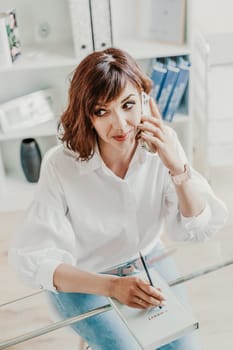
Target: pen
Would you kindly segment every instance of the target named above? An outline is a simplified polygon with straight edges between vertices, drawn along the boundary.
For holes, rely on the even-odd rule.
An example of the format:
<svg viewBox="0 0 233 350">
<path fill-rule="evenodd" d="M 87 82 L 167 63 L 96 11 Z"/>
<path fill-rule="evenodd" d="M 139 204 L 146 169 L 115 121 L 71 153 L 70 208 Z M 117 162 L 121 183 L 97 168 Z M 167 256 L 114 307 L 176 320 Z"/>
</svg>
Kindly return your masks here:
<svg viewBox="0 0 233 350">
<path fill-rule="evenodd" d="M 145 271 L 148 279 L 149 281 L 151 286 L 154 287 L 154 285 L 151 278 L 146 262 L 141 252 L 139 251 L 140 258 Z M 158 305 L 159 309 L 163 309 L 162 308 L 161 304 L 159 307 Z"/>
<path fill-rule="evenodd" d="M 146 273 L 148 279 L 150 283 L 150 285 L 154 287 L 154 285 L 151 278 L 147 265 L 143 256 L 141 252 L 139 252 L 140 258 Z"/>
</svg>

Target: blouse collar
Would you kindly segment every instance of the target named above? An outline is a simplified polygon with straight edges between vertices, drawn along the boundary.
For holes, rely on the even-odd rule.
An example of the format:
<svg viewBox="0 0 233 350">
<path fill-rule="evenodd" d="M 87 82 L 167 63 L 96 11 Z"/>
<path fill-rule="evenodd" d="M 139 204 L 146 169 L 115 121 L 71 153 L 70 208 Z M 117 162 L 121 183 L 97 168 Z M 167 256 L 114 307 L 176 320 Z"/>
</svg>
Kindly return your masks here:
<svg viewBox="0 0 233 350">
<path fill-rule="evenodd" d="M 64 147 L 64 153 L 69 157 L 73 158 L 73 159 L 76 163 L 79 170 L 80 174 L 87 174 L 96 170 L 100 168 L 106 168 L 106 166 L 102 159 L 98 146 L 97 145 L 94 154 L 91 159 L 82 161 L 78 159 L 77 154 L 76 152 L 70 150 L 66 147 Z M 141 164 L 145 162 L 147 155 L 148 151 L 139 144 L 136 149 L 130 164 L 130 167 L 136 164 L 137 163 Z"/>
</svg>

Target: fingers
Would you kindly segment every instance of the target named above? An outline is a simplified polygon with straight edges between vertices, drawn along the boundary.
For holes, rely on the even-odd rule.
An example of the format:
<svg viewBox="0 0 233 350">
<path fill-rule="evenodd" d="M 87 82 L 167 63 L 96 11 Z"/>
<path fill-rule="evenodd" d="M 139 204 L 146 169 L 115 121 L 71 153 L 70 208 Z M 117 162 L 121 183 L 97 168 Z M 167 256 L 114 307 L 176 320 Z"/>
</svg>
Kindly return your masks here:
<svg viewBox="0 0 233 350">
<path fill-rule="evenodd" d="M 164 136 L 163 132 L 160 127 L 155 126 L 155 125 L 148 122 L 144 122 L 143 124 L 139 124 L 137 128 L 143 132 L 148 132 L 154 136 L 158 137 L 161 141 L 164 141 Z"/>
<path fill-rule="evenodd" d="M 158 118 L 154 118 L 153 116 L 148 116 L 144 115 L 141 117 L 141 121 L 142 123 L 138 125 L 144 125 L 144 122 L 147 122 L 161 128 L 162 130 L 163 126 L 164 125 L 162 120 Z"/>
<path fill-rule="evenodd" d="M 133 296 L 132 303 L 136 305 L 137 305 L 138 308 L 148 308 L 161 306 L 165 305 L 165 300 L 166 300 L 161 291 L 161 289 L 158 289 L 153 287 L 145 281 L 138 279 L 137 283 L 139 288 L 139 289 L 136 294 L 134 298 Z"/>
<path fill-rule="evenodd" d="M 164 302 L 161 302 L 157 301 L 153 303 L 151 303 L 147 301 L 144 299 L 137 297 L 135 297 L 128 306 L 140 309 L 145 309 L 157 307 L 161 307 L 165 305 Z"/>
<path fill-rule="evenodd" d="M 132 306 L 139 309 L 145 309 L 155 307 L 160 305 L 157 305 L 149 303 L 146 301 L 138 297 L 135 297 L 133 301 L 132 302 Z"/>
<path fill-rule="evenodd" d="M 163 148 L 163 142 L 154 136 L 151 135 L 144 132 L 141 132 L 140 134 L 140 138 L 147 142 L 147 144 L 149 144 L 153 145 L 153 149 L 154 148 L 157 150 L 159 150 Z"/>
<path fill-rule="evenodd" d="M 157 289 L 151 286 L 146 282 L 137 277 L 121 277 L 118 279 L 114 280 L 115 286 L 113 291 L 112 296 L 117 299 L 121 302 L 131 307 L 134 307 L 139 309 L 143 309 L 155 307 L 163 305 L 165 299 L 160 290 Z"/>
<path fill-rule="evenodd" d="M 159 120 L 163 119 L 162 118 L 160 112 L 156 103 L 153 98 L 150 97 L 149 102 L 152 115 L 154 117 Z"/>
<path fill-rule="evenodd" d="M 165 298 L 161 291 L 161 289 L 156 288 L 152 286 L 144 281 L 140 280 L 138 284 L 140 289 L 144 292 L 142 293 L 145 294 L 151 298 L 145 299 L 145 300 L 151 303 L 152 301 L 152 304 L 154 300 L 161 302 L 165 300 Z M 139 297 L 141 297 L 140 295 L 139 293 Z M 143 297 L 142 299 L 144 299 Z"/>
<path fill-rule="evenodd" d="M 164 300 L 164 299 L 161 300 L 154 297 L 155 296 L 147 295 L 149 294 L 142 292 L 144 291 L 139 291 L 137 295 L 133 298 L 132 302 L 139 305 L 140 306 L 145 308 L 161 306 L 163 304 Z"/>
</svg>

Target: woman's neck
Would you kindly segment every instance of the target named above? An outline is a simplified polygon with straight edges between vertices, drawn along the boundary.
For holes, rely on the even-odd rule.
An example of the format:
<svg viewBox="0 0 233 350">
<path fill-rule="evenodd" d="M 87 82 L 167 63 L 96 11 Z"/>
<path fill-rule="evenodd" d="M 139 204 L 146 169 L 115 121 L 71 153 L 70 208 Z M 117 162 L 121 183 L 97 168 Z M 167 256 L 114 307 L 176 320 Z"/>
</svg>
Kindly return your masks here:
<svg viewBox="0 0 233 350">
<path fill-rule="evenodd" d="M 132 158 L 135 152 L 137 146 L 136 142 L 132 147 L 132 149 L 128 149 L 128 150 L 124 152 L 120 152 L 119 150 L 113 149 L 110 150 L 109 148 L 107 149 L 99 147 L 100 152 L 102 159 L 107 167 L 111 170 L 114 174 L 123 179 L 125 176 L 127 172 Z"/>
</svg>

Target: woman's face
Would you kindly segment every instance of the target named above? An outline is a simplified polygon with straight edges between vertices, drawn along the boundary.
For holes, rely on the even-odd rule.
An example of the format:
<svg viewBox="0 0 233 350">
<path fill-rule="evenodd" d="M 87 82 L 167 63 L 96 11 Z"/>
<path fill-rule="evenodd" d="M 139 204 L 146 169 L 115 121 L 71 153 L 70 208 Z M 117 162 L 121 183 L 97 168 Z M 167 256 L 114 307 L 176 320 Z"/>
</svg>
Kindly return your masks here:
<svg viewBox="0 0 233 350">
<path fill-rule="evenodd" d="M 97 133 L 100 150 L 107 147 L 111 150 L 112 148 L 124 151 L 128 150 L 135 145 L 135 137 L 137 129 L 137 126 L 140 122 L 142 110 L 141 105 L 141 96 L 138 90 L 132 83 L 128 82 L 125 87 L 117 98 L 106 104 L 102 104 L 100 100 L 95 107 L 94 114 L 92 117 L 92 123 Z"/>
</svg>

